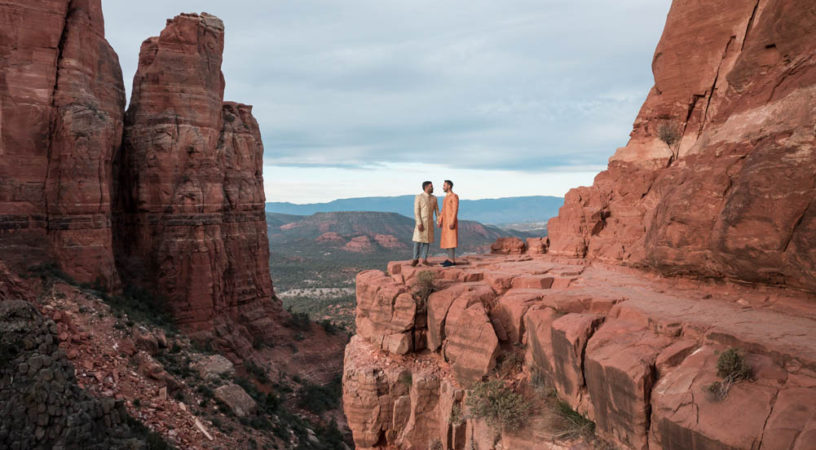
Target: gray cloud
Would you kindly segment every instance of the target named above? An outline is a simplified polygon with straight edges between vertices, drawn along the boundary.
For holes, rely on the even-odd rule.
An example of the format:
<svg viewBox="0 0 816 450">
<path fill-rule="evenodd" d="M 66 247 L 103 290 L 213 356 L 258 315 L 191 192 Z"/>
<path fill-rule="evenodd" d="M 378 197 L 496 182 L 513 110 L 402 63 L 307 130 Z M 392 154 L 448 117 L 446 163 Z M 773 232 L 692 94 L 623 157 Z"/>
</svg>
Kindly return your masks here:
<svg viewBox="0 0 816 450">
<path fill-rule="evenodd" d="M 254 111 L 263 131 L 267 164 L 296 166 L 372 167 L 382 163 L 454 161 L 462 167 L 531 170 L 602 166 L 617 147 L 624 145 L 639 107 L 652 84 L 650 61 L 668 10 L 670 0 L 573 0 L 453 1 L 311 0 L 286 1 L 146 0 L 139 2 L 103 0 L 108 38 L 119 53 L 128 86 L 135 71 L 141 41 L 161 31 L 165 19 L 182 12 L 205 11 L 221 16 L 226 26 L 225 74 L 228 99 L 256 105 Z"/>
</svg>

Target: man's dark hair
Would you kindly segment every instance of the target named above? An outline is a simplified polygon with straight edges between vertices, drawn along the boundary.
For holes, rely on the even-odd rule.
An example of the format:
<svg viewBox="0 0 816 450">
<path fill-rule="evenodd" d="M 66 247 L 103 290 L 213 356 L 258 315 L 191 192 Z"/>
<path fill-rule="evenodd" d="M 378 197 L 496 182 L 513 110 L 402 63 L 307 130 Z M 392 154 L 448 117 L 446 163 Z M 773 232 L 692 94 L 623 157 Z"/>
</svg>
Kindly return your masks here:
<svg viewBox="0 0 816 450">
<path fill-rule="evenodd" d="M 429 185 L 433 183 L 430 181 L 424 181 L 422 184 L 422 186 L 423 192 L 427 187 Z"/>
<path fill-rule="evenodd" d="M 450 188 L 453 188 L 454 184 L 451 180 L 444 180 L 444 184 L 445 183 L 449 184 Z"/>
</svg>

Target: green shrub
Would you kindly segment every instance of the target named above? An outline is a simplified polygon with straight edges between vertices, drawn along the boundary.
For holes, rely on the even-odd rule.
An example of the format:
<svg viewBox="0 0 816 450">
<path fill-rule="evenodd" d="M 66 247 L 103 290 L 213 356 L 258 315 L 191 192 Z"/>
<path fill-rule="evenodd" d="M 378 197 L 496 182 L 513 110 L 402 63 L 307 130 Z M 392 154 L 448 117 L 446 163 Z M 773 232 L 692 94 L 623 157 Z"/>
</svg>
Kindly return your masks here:
<svg viewBox="0 0 816 450">
<path fill-rule="evenodd" d="M 719 355 L 717 363 L 717 375 L 723 379 L 720 381 L 716 381 L 704 387 L 710 393 L 714 400 L 722 400 L 726 398 L 731 387 L 736 383 L 743 380 L 749 380 L 753 378 L 753 370 L 745 361 L 743 353 L 739 349 L 731 348 Z"/>
<path fill-rule="evenodd" d="M 398 377 L 398 381 L 402 384 L 406 386 L 410 389 L 412 385 L 412 376 L 411 372 L 407 371 L 405 371 L 400 373 Z"/>
<path fill-rule="evenodd" d="M 303 312 L 293 312 L 291 307 L 286 310 L 290 313 L 290 317 L 286 320 L 285 324 L 288 328 L 301 331 L 309 331 L 311 327 L 311 321 L 308 314 Z"/>
<path fill-rule="evenodd" d="M 496 379 L 476 383 L 470 391 L 466 403 L 474 417 L 484 419 L 492 428 L 502 428 L 512 431 L 519 429 L 527 420 L 530 416 L 532 407 L 529 401 L 525 400 L 523 396 L 506 387 L 502 381 Z"/>
<path fill-rule="evenodd" d="M 451 411 L 449 419 L 450 423 L 454 426 L 458 426 L 464 423 L 464 417 L 461 406 L 459 403 L 453 405 Z"/>
<path fill-rule="evenodd" d="M 524 362 L 524 358 L 523 354 L 517 351 L 503 354 L 499 356 L 496 368 L 496 373 L 499 378 L 506 378 L 515 373 L 521 370 Z"/>
<path fill-rule="evenodd" d="M 752 379 L 753 375 L 753 372 L 750 366 L 745 362 L 744 356 L 737 348 L 730 348 L 720 355 L 717 362 L 717 375 L 723 378 L 729 378 L 735 381 Z"/>
<path fill-rule="evenodd" d="M 250 360 L 245 360 L 244 366 L 248 373 L 255 377 L 259 381 L 263 383 L 270 383 L 271 381 L 268 376 L 266 369 L 256 364 Z"/>
<path fill-rule="evenodd" d="M 342 378 L 338 376 L 328 384 L 323 386 L 317 385 L 306 381 L 298 391 L 298 406 L 316 414 L 321 414 L 322 412 L 338 408 L 340 405 L 342 394 Z"/>
<path fill-rule="evenodd" d="M 343 328 L 335 324 L 331 321 L 327 319 L 319 321 L 319 324 L 327 333 L 332 335 L 336 334 L 343 329 Z"/>
</svg>

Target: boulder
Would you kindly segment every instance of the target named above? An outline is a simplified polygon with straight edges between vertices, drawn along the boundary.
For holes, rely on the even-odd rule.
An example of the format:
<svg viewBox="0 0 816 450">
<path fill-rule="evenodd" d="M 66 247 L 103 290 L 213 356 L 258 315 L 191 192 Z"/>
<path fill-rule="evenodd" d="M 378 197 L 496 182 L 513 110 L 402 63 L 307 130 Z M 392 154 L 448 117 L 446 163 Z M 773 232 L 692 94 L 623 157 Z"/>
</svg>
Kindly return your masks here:
<svg viewBox="0 0 816 450">
<path fill-rule="evenodd" d="M 445 332 L 445 324 L 449 310 L 454 301 L 460 298 L 465 298 L 467 302 L 487 302 L 496 296 L 491 288 L 482 283 L 460 283 L 446 289 L 432 293 L 429 297 L 427 308 L 428 347 L 431 351 L 435 351 L 441 347 L 446 337 Z"/>
<path fill-rule="evenodd" d="M 708 386 L 721 379 L 717 374 L 717 358 L 719 353 L 725 349 L 721 347 L 704 346 L 689 356 L 676 368 L 668 373 L 655 384 L 652 396 L 652 441 L 666 449 L 703 448 L 759 448 L 763 440 L 763 431 L 771 414 L 778 389 L 760 380 L 756 382 L 742 381 L 732 386 L 723 400 L 708 391 Z M 785 440 L 780 433 L 774 437 L 775 443 L 765 442 L 763 448 L 790 448 L 795 441 L 789 434 Z M 802 427 L 806 424 L 800 421 L 789 425 Z M 784 447 L 778 446 L 783 442 L 788 443 Z"/>
<path fill-rule="evenodd" d="M 136 349 L 145 351 L 152 356 L 158 355 L 159 349 L 159 341 L 155 335 L 143 327 L 137 327 L 134 332 L 134 340 Z"/>
<path fill-rule="evenodd" d="M 218 387 L 214 392 L 215 398 L 221 401 L 229 407 L 232 412 L 238 417 L 246 417 L 255 413 L 257 406 L 256 402 L 244 390 L 241 386 L 234 384 L 229 384 Z"/>
<path fill-rule="evenodd" d="M 535 255 L 539 255 L 546 254 L 548 250 L 549 246 L 549 239 L 545 237 L 540 238 L 527 238 L 526 241 L 527 254 Z"/>
<path fill-rule="evenodd" d="M 671 343 L 671 338 L 657 335 L 639 325 L 621 320 L 612 320 L 604 323 L 590 339 L 586 347 L 585 366 L 585 379 L 592 406 L 592 418 L 596 424 L 596 431 L 603 439 L 616 443 L 624 448 L 646 449 L 648 442 L 647 434 L 649 429 L 651 392 L 656 379 L 655 361 L 660 351 Z"/>
<path fill-rule="evenodd" d="M 499 342 L 481 299 L 465 296 L 456 299 L 451 305 L 446 318 L 444 329 L 445 339 L 442 351 L 446 360 L 450 362 L 457 380 L 461 383 L 468 383 L 479 380 L 493 369 L 499 349 Z"/>
<path fill-rule="evenodd" d="M 519 238 L 513 237 L 502 237 L 504 238 L 499 238 L 491 245 L 491 254 L 512 255 L 516 255 L 524 253 L 526 249 L 526 243 Z"/>
<path fill-rule="evenodd" d="M 587 343 L 597 328 L 605 320 L 602 316 L 591 314 L 579 314 L 573 313 L 564 315 L 553 321 L 551 326 L 552 360 L 552 378 L 559 397 L 568 403 L 573 410 L 586 414 L 590 409 L 587 401 L 584 374 L 584 356 Z"/>
<path fill-rule="evenodd" d="M 360 273 L 357 277 L 357 295 L 356 322 L 358 334 L 386 350 L 396 353 L 404 354 L 412 349 L 412 340 L 411 331 L 415 323 L 417 307 L 416 302 L 406 286 L 397 283 L 390 277 L 379 271 L 368 271 Z"/>
<path fill-rule="evenodd" d="M 233 363 L 223 356 L 218 354 L 217 354 L 204 357 L 192 364 L 192 368 L 198 372 L 202 379 L 207 380 L 216 380 L 224 376 L 232 376 L 235 372 Z"/>
</svg>

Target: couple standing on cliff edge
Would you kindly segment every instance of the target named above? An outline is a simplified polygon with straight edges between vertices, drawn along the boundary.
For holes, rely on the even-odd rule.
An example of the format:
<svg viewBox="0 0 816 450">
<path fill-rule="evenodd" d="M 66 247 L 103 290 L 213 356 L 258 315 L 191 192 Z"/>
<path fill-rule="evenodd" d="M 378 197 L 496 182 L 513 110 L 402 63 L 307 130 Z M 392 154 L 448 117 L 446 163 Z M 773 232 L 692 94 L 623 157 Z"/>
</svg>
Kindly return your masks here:
<svg viewBox="0 0 816 450">
<path fill-rule="evenodd" d="M 415 227 L 413 237 L 413 259 L 411 265 L 415 266 L 421 261 L 421 265 L 429 265 L 427 258 L 430 246 L 434 241 L 434 215 L 438 216 L 436 226 L 441 228 L 440 248 L 447 250 L 448 258 L 440 265 L 447 267 L 455 265 L 455 252 L 458 245 L 458 216 L 459 200 L 458 195 L 453 192 L 453 181 L 445 180 L 443 184 L 443 190 L 446 194 L 440 214 L 437 200 L 433 193 L 433 184 L 429 180 L 422 183 L 423 192 L 415 197 L 414 208 Z"/>
</svg>

